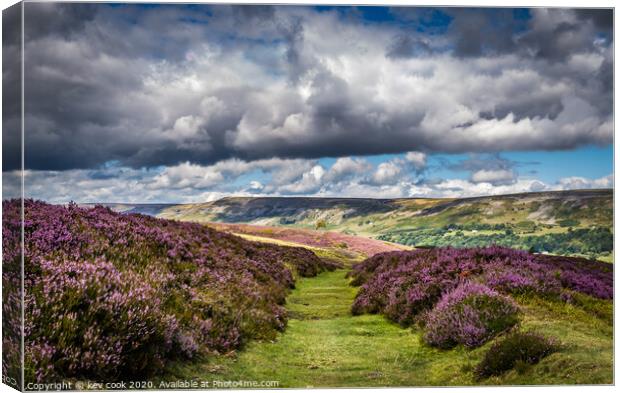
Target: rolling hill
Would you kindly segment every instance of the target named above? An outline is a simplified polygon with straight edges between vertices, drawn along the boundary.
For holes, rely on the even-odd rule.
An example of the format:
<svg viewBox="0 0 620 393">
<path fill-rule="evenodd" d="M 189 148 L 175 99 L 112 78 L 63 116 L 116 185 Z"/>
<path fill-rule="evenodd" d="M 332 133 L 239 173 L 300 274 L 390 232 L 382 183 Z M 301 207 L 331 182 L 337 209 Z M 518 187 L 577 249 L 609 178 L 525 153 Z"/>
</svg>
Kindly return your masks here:
<svg viewBox="0 0 620 393">
<path fill-rule="evenodd" d="M 308 229 L 318 229 L 377 239 L 410 246 L 443 246 L 468 247 L 495 244 L 545 253 L 581 256 L 611 261 L 613 245 L 613 189 L 598 190 L 576 190 L 517 194 L 454 199 L 442 198 L 415 198 L 393 199 L 280 197 L 228 197 L 213 202 L 189 204 L 108 204 L 114 210 L 135 213 L 141 213 L 174 220 L 201 222 L 237 223 L 267 226 L 281 226 Z"/>
</svg>

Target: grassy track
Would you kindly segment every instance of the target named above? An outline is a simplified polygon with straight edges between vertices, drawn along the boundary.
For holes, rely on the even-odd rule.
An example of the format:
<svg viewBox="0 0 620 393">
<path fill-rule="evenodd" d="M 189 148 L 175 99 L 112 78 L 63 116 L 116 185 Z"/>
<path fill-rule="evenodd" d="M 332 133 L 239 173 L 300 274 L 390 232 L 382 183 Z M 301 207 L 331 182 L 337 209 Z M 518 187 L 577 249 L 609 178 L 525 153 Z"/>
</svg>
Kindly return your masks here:
<svg viewBox="0 0 620 393">
<path fill-rule="evenodd" d="M 286 331 L 273 342 L 253 342 L 233 356 L 219 356 L 201 362 L 178 364 L 170 368 L 167 379 L 178 378 L 206 381 L 221 380 L 279 381 L 279 387 L 414 386 L 481 384 L 472 379 L 472 371 L 491 343 L 475 350 L 468 350 L 459 347 L 449 351 L 436 350 L 422 343 L 420 333 L 410 329 L 404 329 L 377 315 L 351 316 L 349 310 L 357 289 L 348 285 L 345 269 L 321 274 L 317 278 L 300 279 L 296 288 L 287 299 L 290 318 Z M 550 356 L 537 365 L 487 380 L 483 384 L 545 384 L 612 383 L 612 332 L 610 303 L 596 301 L 584 309 L 564 304 L 555 304 L 542 301 L 521 300 L 524 310 L 523 327 L 535 329 L 547 335 L 559 338 L 564 350 Z"/>
</svg>

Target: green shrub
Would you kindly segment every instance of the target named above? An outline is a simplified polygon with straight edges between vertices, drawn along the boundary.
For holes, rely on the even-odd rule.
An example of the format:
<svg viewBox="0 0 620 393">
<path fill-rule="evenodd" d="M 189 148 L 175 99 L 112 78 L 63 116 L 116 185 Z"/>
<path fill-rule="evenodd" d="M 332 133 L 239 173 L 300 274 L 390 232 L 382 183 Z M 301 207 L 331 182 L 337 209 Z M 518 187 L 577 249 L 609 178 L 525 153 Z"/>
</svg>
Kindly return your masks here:
<svg viewBox="0 0 620 393">
<path fill-rule="evenodd" d="M 558 350 L 558 346 L 554 341 L 536 333 L 530 332 L 522 332 L 516 331 L 506 336 L 502 339 L 493 344 L 475 370 L 475 375 L 477 379 L 482 379 L 491 376 L 501 374 L 520 365 L 519 369 L 523 369 L 523 364 L 535 364 L 548 355 Z"/>
<path fill-rule="evenodd" d="M 571 219 L 566 219 L 558 221 L 558 224 L 562 227 L 575 227 L 580 225 L 580 221 L 579 220 Z"/>
</svg>

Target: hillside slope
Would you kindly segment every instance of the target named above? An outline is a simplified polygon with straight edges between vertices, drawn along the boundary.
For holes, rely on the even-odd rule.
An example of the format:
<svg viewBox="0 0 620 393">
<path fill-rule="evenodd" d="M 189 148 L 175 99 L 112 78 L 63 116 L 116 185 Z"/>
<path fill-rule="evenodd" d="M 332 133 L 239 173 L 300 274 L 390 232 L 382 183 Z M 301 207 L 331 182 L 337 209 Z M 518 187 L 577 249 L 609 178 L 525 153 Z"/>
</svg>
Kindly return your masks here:
<svg viewBox="0 0 620 393">
<path fill-rule="evenodd" d="M 405 250 L 410 247 L 359 236 L 354 236 L 337 232 L 285 227 L 274 227 L 244 224 L 210 223 L 208 225 L 218 230 L 230 233 L 252 240 L 267 242 L 271 241 L 307 247 L 318 253 L 328 253 L 334 255 L 334 259 L 341 260 L 348 262 L 364 259 L 381 252 Z"/>
<path fill-rule="evenodd" d="M 203 222 L 242 223 L 267 226 L 287 226 L 310 229 L 322 229 L 367 237 L 412 246 L 443 246 L 468 247 L 495 244 L 548 253 L 591 257 L 611 261 L 613 244 L 613 189 L 599 190 L 581 190 L 546 192 L 454 199 L 424 198 L 389 199 L 339 198 L 268 198 L 230 197 L 207 203 L 172 205 L 114 205 L 110 207 L 118 210 L 144 213 L 177 220 Z"/>
</svg>

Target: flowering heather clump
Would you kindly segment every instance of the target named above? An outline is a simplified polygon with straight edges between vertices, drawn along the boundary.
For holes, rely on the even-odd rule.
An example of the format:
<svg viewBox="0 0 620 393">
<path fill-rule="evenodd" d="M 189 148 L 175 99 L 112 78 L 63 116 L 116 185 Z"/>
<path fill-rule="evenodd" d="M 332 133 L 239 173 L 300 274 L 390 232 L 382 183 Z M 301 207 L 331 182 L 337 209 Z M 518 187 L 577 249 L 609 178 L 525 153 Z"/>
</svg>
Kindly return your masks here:
<svg viewBox="0 0 620 393">
<path fill-rule="evenodd" d="M 355 266 L 351 274 L 352 285 L 362 285 L 352 307 L 353 314 L 370 313 L 383 313 L 391 319 L 404 325 L 411 325 L 420 313 L 432 309 L 444 293 L 449 292 L 465 280 L 479 281 L 498 291 L 509 294 L 529 292 L 547 296 L 559 296 L 563 288 L 573 290 L 604 299 L 613 298 L 613 267 L 608 264 L 576 258 L 535 255 L 523 251 L 500 247 L 464 249 L 442 248 L 382 253 L 374 256 Z"/>
<path fill-rule="evenodd" d="M 25 328 L 26 378 L 42 382 L 64 377 L 91 378 L 96 379 L 146 375 L 160 370 L 168 359 L 179 357 L 187 358 L 212 352 L 226 352 L 239 348 L 248 338 L 271 338 L 286 326 L 285 296 L 294 285 L 293 267 L 302 276 L 312 276 L 323 270 L 336 268 L 334 264 L 323 261 L 306 249 L 255 243 L 196 224 L 162 220 L 140 215 L 121 215 L 101 206 L 90 209 L 82 209 L 73 204 L 63 207 L 25 200 Z M 19 263 L 19 200 L 3 202 L 3 269 Z"/>
<path fill-rule="evenodd" d="M 562 299 L 568 299 L 567 293 L 573 291 L 604 299 L 613 299 L 613 267 L 608 264 L 584 259 L 531 254 L 523 251 L 500 247 L 464 249 L 442 248 L 382 253 L 374 256 L 355 266 L 351 273 L 352 285 L 362 285 L 352 307 L 352 314 L 380 313 L 405 326 L 418 322 L 426 328 L 426 340 L 433 345 L 449 347 L 459 343 L 469 346 L 479 345 L 497 332 L 516 323 L 516 308 L 504 294 L 530 293 Z M 470 292 L 477 295 L 470 297 L 465 295 Z"/>
<path fill-rule="evenodd" d="M 549 269 L 555 269 L 559 274 L 559 279 L 563 287 L 601 299 L 613 299 L 613 264 L 603 263 L 582 258 L 576 258 L 559 256 L 543 255 L 538 255 L 536 258 L 538 262 L 544 265 Z"/>
<path fill-rule="evenodd" d="M 468 347 L 475 347 L 481 345 L 496 334 L 515 325 L 518 321 L 517 317 L 518 309 L 515 303 L 506 296 L 502 295 L 482 284 L 466 281 L 452 291 L 444 295 L 432 311 L 426 317 L 425 325 L 426 331 L 424 338 L 428 344 L 442 348 L 450 348 L 458 344 L 462 344 Z"/>
<path fill-rule="evenodd" d="M 8 211 L 5 202 L 3 202 L 3 229 L 2 233 L 3 253 L 2 278 L 2 351 L 2 373 L 4 382 L 17 389 L 21 388 L 21 331 L 22 327 L 21 318 L 22 313 L 21 302 L 21 249 L 20 245 L 21 231 L 21 210 L 19 205 Z"/>
</svg>

